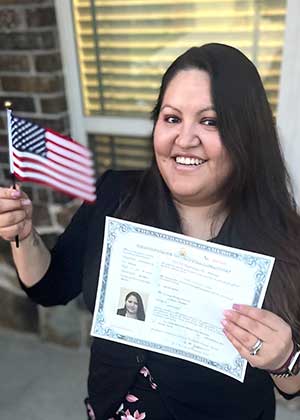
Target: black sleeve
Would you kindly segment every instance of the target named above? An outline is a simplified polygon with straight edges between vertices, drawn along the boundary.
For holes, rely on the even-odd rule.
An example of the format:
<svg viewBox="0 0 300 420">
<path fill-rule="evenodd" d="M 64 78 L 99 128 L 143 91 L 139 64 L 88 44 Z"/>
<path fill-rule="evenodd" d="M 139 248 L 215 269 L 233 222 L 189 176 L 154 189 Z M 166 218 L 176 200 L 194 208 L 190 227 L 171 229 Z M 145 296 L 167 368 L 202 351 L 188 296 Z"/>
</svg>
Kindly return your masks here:
<svg viewBox="0 0 300 420">
<path fill-rule="evenodd" d="M 64 232 L 58 239 L 57 243 L 51 251 L 51 263 L 46 273 L 38 283 L 31 287 L 26 287 L 20 280 L 21 286 L 28 296 L 35 302 L 44 306 L 51 306 L 65 304 L 80 294 L 82 290 L 82 281 L 84 258 L 86 247 L 88 224 L 97 205 L 99 198 L 99 192 L 104 181 L 110 171 L 108 171 L 97 181 L 97 200 L 96 204 L 83 204 L 75 214 L 69 225 Z"/>
</svg>

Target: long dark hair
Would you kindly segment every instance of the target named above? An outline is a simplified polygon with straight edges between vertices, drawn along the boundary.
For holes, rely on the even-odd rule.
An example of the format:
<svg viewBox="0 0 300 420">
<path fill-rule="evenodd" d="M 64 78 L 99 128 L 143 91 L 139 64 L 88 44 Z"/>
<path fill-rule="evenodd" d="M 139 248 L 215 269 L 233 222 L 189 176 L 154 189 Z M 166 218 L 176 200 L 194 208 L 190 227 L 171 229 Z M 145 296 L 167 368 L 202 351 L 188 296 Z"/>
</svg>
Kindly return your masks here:
<svg viewBox="0 0 300 420">
<path fill-rule="evenodd" d="M 221 44 L 213 43 L 189 49 L 172 63 L 163 76 L 158 99 L 152 113 L 155 128 L 165 92 L 170 82 L 179 71 L 191 69 L 205 70 L 209 74 L 211 82 L 211 96 L 217 116 L 218 127 L 222 141 L 232 162 L 232 171 L 220 193 L 225 207 L 235 222 L 238 234 L 242 239 L 243 248 L 272 255 L 277 258 L 263 307 L 279 315 L 291 325 L 295 339 L 300 343 L 300 254 L 300 220 L 293 197 L 291 183 L 282 154 L 273 116 L 262 82 L 255 66 L 245 55 L 235 48 Z M 146 171 L 130 205 L 123 207 L 122 213 L 125 218 L 179 232 L 182 231 L 180 218 L 173 203 L 168 189 L 160 175 L 154 158 L 150 169 Z"/>
<path fill-rule="evenodd" d="M 144 308 L 143 301 L 139 293 L 133 291 L 129 293 L 128 293 L 125 298 L 124 308 L 123 308 L 126 312 L 126 302 L 129 298 L 130 296 L 134 296 L 137 300 L 137 312 L 136 316 L 138 320 L 144 321 L 145 319 L 145 312 Z"/>
</svg>

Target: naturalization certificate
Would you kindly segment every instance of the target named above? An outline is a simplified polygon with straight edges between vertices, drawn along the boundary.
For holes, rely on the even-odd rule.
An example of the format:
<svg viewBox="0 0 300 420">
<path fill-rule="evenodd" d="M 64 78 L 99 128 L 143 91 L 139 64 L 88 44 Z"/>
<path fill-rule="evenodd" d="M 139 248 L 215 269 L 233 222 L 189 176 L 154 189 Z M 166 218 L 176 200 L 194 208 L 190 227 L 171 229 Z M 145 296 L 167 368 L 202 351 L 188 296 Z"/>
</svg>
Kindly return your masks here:
<svg viewBox="0 0 300 420">
<path fill-rule="evenodd" d="M 187 360 L 215 370 L 243 382 L 247 363 L 238 353 L 223 333 L 221 322 L 224 309 L 231 309 L 233 303 L 246 304 L 261 308 L 274 262 L 273 257 L 228 247 L 155 228 L 114 218 L 107 217 L 99 281 L 91 335 Z M 126 314 L 125 299 L 133 292 L 135 304 L 143 307 L 143 317 L 137 318 Z"/>
</svg>

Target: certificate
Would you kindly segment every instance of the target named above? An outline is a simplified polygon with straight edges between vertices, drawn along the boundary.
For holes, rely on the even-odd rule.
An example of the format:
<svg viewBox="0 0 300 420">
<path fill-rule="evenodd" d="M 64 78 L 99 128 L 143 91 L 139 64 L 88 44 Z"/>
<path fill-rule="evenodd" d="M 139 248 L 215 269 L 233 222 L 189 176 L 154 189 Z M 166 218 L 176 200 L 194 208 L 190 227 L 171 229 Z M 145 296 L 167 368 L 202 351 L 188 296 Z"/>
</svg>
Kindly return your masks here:
<svg viewBox="0 0 300 420">
<path fill-rule="evenodd" d="M 220 322 L 223 317 L 223 310 L 231 308 L 233 303 L 246 304 L 261 308 L 274 262 L 273 257 L 228 247 L 155 228 L 114 218 L 106 217 L 106 223 L 101 266 L 91 335 L 190 361 L 230 376 L 243 382 L 247 363 L 239 354 L 225 336 Z M 138 320 L 127 313 L 124 304 L 125 299 L 133 291 L 142 301 L 144 316 Z"/>
</svg>

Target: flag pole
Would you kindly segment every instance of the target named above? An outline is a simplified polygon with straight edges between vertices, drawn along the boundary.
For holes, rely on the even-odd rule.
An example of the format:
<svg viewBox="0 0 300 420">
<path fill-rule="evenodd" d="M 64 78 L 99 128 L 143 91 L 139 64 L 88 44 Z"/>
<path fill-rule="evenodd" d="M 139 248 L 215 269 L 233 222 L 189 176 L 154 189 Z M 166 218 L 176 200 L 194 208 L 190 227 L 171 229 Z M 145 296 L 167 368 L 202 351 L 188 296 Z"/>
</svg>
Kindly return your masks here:
<svg viewBox="0 0 300 420">
<path fill-rule="evenodd" d="M 4 103 L 5 109 L 6 107 L 7 119 L 8 140 L 9 150 L 9 156 L 10 174 L 12 179 L 13 185 L 13 189 L 16 189 L 16 181 L 14 172 L 13 157 L 12 137 L 11 128 L 11 112 L 12 114 L 11 108 L 12 104 L 9 100 Z M 18 234 L 15 238 L 16 247 L 19 248 L 19 239 Z"/>
</svg>

